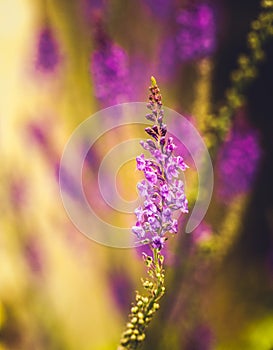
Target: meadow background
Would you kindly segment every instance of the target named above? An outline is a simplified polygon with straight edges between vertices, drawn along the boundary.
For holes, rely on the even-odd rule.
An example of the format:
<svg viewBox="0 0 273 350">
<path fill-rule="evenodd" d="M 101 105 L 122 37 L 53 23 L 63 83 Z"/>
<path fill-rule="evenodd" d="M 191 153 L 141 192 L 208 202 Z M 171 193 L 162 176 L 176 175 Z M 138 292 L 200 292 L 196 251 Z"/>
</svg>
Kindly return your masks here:
<svg viewBox="0 0 273 350">
<path fill-rule="evenodd" d="M 84 120 L 96 112 L 117 103 L 132 101 L 146 101 L 151 74 L 156 76 L 166 105 L 187 117 L 201 133 L 211 153 L 215 175 L 214 193 L 208 213 L 197 229 L 191 234 L 180 233 L 169 243 L 167 255 L 167 291 L 159 311 L 149 328 L 143 349 L 172 350 L 273 350 L 273 116 L 272 103 L 273 81 L 273 58 L 272 25 L 262 36 L 268 38 L 260 51 L 258 38 L 247 33 L 259 30 L 259 22 L 252 24 L 262 10 L 259 1 L 223 1 L 149 0 L 130 1 L 118 0 L 0 0 L 0 111 L 1 115 L 0 134 L 0 196 L 0 350 L 76 350 L 109 350 L 117 347 L 135 289 L 140 287 L 140 278 L 145 272 L 139 252 L 133 249 L 115 249 L 101 245 L 89 239 L 77 230 L 65 212 L 59 192 L 58 173 L 62 152 L 71 133 Z M 129 200 L 137 195 L 134 189 L 138 176 L 135 172 L 135 166 L 132 161 L 120 172 L 120 193 Z M 96 195 L 96 169 L 104 151 L 104 144 L 97 147 L 87 160 L 85 174 L 91 197 Z M 249 46 L 257 45 L 257 64 L 249 70 L 247 83 L 238 88 L 240 80 L 236 66 L 248 67 L 247 57 L 239 55 L 249 52 Z M 187 187 L 190 204 L 194 206 L 196 179 L 193 169 Z M 117 225 L 121 224 L 113 212 L 105 212 Z M 125 130 L 123 136 L 131 137 L 132 130 Z"/>
</svg>

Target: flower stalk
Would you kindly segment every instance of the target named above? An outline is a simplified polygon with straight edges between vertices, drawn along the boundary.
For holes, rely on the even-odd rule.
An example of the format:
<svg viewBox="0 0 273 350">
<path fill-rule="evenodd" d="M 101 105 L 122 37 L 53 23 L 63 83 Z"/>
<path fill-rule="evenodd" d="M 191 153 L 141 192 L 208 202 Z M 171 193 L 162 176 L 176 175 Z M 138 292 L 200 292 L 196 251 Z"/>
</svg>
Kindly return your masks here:
<svg viewBox="0 0 273 350">
<path fill-rule="evenodd" d="M 142 279 L 142 285 L 146 293 L 142 296 L 137 290 L 136 294 L 135 301 L 132 305 L 129 316 L 129 320 L 126 326 L 126 330 L 123 332 L 118 350 L 133 349 L 137 349 L 141 343 L 146 339 L 145 331 L 157 310 L 159 309 L 159 301 L 165 293 L 164 279 L 165 278 L 163 266 L 164 257 L 160 254 L 159 249 L 155 248 L 153 250 L 153 258 L 144 254 L 144 260 L 147 267 L 148 278 Z"/>
<path fill-rule="evenodd" d="M 137 291 L 136 296 L 131 308 L 128 322 L 121 338 L 118 350 L 126 350 L 137 349 L 146 337 L 145 332 L 156 311 L 159 309 L 159 302 L 165 292 L 164 280 L 165 278 L 165 273 L 163 265 L 164 261 L 164 257 L 161 252 L 169 233 L 177 233 L 178 229 L 177 224 L 177 220 L 174 216 L 174 212 L 179 211 L 186 213 L 188 212 L 188 203 L 184 191 L 184 183 L 178 178 L 180 171 L 185 171 L 188 167 L 181 156 L 175 156 L 173 153 L 176 147 L 171 136 L 167 137 L 167 127 L 163 122 L 164 112 L 162 108 L 162 98 L 156 80 L 152 76 L 151 81 L 148 109 L 151 111 L 145 117 L 154 123 L 154 125 L 145 129 L 146 133 L 153 138 L 140 142 L 141 146 L 150 153 L 151 157 L 147 158 L 142 154 L 136 158 L 137 164 L 137 169 L 143 172 L 145 179 L 139 182 L 137 186 L 144 203 L 135 210 L 137 219 L 136 223 L 132 228 L 132 232 L 137 236 L 139 244 L 149 244 L 152 253 L 152 257 L 143 253 L 143 257 L 147 268 L 147 277 L 141 280 L 145 292 L 142 294 Z"/>
</svg>

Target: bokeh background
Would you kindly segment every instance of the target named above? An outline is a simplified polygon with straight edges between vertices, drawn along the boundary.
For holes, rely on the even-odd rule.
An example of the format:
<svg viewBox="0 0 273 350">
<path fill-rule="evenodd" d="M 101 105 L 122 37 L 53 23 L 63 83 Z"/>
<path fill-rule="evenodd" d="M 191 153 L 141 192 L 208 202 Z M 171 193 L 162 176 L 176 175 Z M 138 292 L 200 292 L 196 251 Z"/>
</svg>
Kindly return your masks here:
<svg viewBox="0 0 273 350">
<path fill-rule="evenodd" d="M 1 127 L 0 132 L 1 178 L 0 267 L 0 349 L 41 350 L 109 350 L 117 347 L 135 289 L 140 287 L 140 278 L 145 272 L 139 251 L 132 249 L 113 249 L 89 240 L 74 227 L 64 210 L 59 192 L 58 177 L 59 164 L 63 149 L 71 133 L 86 118 L 103 108 L 122 102 L 147 100 L 150 75 L 156 76 L 166 105 L 186 116 L 198 128 L 210 150 L 215 172 L 215 187 L 208 215 L 191 235 L 183 233 L 183 222 L 179 234 L 169 242 L 166 254 L 167 291 L 159 311 L 149 328 L 143 349 L 202 350 L 273 350 L 273 115 L 272 104 L 273 82 L 273 63 L 272 18 L 260 37 L 254 36 L 261 26 L 256 20 L 262 11 L 271 12 L 255 0 L 233 1 L 141 0 L 135 1 L 113 0 L 0 0 L 0 85 Z M 96 195 L 96 172 L 106 144 L 100 143 L 87 158 L 85 174 L 91 195 Z M 135 198 L 136 167 L 132 162 L 125 165 L 119 179 L 121 194 L 128 199 Z M 187 193 L 192 207 L 196 194 L 196 180 L 193 170 L 187 184 Z M 248 54 L 254 48 L 260 56 L 249 69 Z M 241 84 L 238 58 L 240 67 L 247 67 L 247 84 Z M 132 136 L 132 130 L 123 129 L 123 137 Z"/>
</svg>

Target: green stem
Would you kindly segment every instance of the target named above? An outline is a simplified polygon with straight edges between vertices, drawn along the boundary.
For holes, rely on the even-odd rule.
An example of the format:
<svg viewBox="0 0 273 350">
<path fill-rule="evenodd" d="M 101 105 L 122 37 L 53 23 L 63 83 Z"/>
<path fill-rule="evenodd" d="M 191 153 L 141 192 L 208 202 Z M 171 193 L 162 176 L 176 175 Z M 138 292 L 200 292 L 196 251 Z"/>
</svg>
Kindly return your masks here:
<svg viewBox="0 0 273 350">
<path fill-rule="evenodd" d="M 136 294 L 136 299 L 134 303 L 132 303 L 131 312 L 129 315 L 129 321 L 126 326 L 126 330 L 123 332 L 118 350 L 135 350 L 141 345 L 146 336 L 145 331 L 153 316 L 159 308 L 158 302 L 165 293 L 164 280 L 163 258 L 158 249 L 152 249 L 153 253 L 153 257 L 145 256 L 145 261 L 149 277 L 142 281 L 143 287 L 148 292 L 142 295 L 138 292 Z"/>
</svg>

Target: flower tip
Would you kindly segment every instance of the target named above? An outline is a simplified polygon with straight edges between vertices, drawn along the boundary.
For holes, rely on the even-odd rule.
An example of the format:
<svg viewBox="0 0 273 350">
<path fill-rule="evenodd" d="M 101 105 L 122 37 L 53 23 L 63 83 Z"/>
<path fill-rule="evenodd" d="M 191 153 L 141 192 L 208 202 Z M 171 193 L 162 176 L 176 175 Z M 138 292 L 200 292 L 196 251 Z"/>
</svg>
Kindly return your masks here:
<svg viewBox="0 0 273 350">
<path fill-rule="evenodd" d="M 151 83 L 152 87 L 153 87 L 157 86 L 157 82 L 154 76 L 151 76 Z"/>
</svg>

